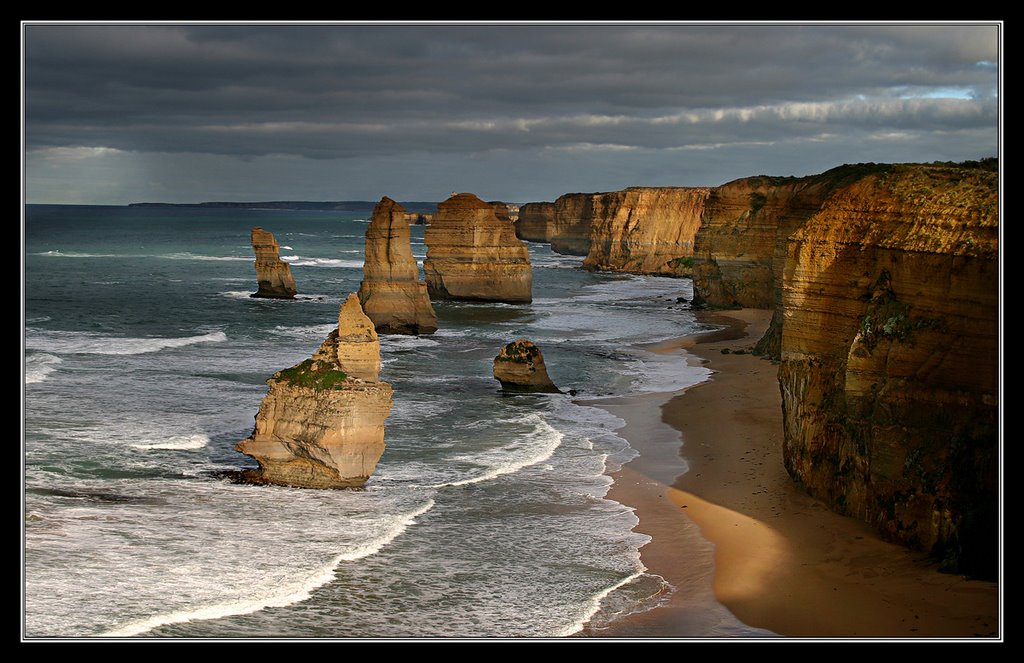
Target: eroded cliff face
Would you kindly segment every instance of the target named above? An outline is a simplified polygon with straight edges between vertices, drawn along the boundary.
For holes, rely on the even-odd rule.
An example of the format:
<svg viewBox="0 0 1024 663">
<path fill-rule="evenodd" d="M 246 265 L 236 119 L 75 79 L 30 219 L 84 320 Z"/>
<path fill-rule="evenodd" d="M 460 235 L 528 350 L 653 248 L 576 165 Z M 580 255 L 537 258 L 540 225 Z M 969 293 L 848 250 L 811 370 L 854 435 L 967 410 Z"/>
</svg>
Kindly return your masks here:
<svg viewBox="0 0 1024 663">
<path fill-rule="evenodd" d="M 294 298 L 296 291 L 296 286 L 289 265 L 280 259 L 279 246 L 273 234 L 259 227 L 254 227 L 251 232 L 251 240 L 256 258 L 254 263 L 258 282 L 258 291 L 250 297 L 289 299 Z"/>
<path fill-rule="evenodd" d="M 554 203 L 546 202 L 534 202 L 525 204 L 520 207 L 518 217 L 515 223 L 516 235 L 519 239 L 536 242 L 551 242 L 552 228 L 554 213 Z"/>
<path fill-rule="evenodd" d="M 733 181 L 711 190 L 694 242 L 693 276 L 695 305 L 716 308 L 750 307 L 773 310 L 773 318 L 766 332 L 755 348 L 755 352 L 778 359 L 781 351 L 782 317 L 782 280 L 787 257 L 787 239 L 815 214 L 834 192 L 885 166 L 873 164 L 842 165 L 820 174 L 801 178 L 756 176 Z"/>
<path fill-rule="evenodd" d="M 693 263 L 694 238 L 700 225 L 705 202 L 711 190 L 706 188 L 662 187 L 632 187 L 622 191 L 595 195 L 591 205 L 590 236 L 589 250 L 582 267 L 597 271 L 609 271 L 676 276 L 689 276 Z"/>
<path fill-rule="evenodd" d="M 411 249 L 408 215 L 403 207 L 385 196 L 375 207 L 365 238 L 364 276 L 358 294 L 364 312 L 373 322 L 378 333 L 391 334 L 429 334 L 437 330 L 437 318 L 429 298 L 425 282 L 419 281 L 419 268 Z"/>
<path fill-rule="evenodd" d="M 772 308 L 775 302 L 774 287 L 774 262 L 777 244 L 781 241 L 784 248 L 788 230 L 800 222 L 799 214 L 791 214 L 794 198 L 807 184 L 808 179 L 752 177 L 733 181 L 712 190 L 706 202 L 700 227 L 695 237 L 693 277 L 695 304 L 721 308 L 737 307 Z M 818 208 L 812 205 L 808 215 Z"/>
<path fill-rule="evenodd" d="M 243 472 L 243 477 L 250 482 L 309 488 L 341 488 L 362 486 L 372 474 L 384 450 L 384 425 L 392 406 L 392 386 L 377 379 L 380 365 L 379 346 L 370 320 L 363 315 L 356 295 L 351 295 L 339 314 L 339 329 L 332 332 L 312 357 L 291 368 L 275 373 L 267 382 L 269 389 L 261 404 L 252 434 L 237 444 L 235 449 L 258 460 L 259 469 Z"/>
<path fill-rule="evenodd" d="M 887 537 L 945 558 L 948 569 L 989 577 L 994 573 L 997 552 L 998 440 L 998 198 L 996 173 L 975 169 L 913 165 L 881 166 L 833 189 L 820 207 L 789 239 L 783 277 L 780 383 L 784 413 L 784 458 L 788 472 L 811 493 L 844 513 L 875 523 Z"/>
<path fill-rule="evenodd" d="M 489 201 L 488 204 L 492 206 L 495 216 L 501 221 L 508 223 L 514 223 L 510 207 L 507 203 L 500 201 Z"/>
<path fill-rule="evenodd" d="M 590 249 L 590 241 L 591 223 L 601 210 L 595 210 L 595 204 L 600 206 L 601 193 L 570 193 L 559 197 L 554 203 L 548 235 L 552 250 L 560 254 L 586 256 Z"/>
<path fill-rule="evenodd" d="M 514 302 L 532 302 L 532 272 L 527 248 L 515 235 L 514 226 L 511 222 L 499 220 L 495 215 L 493 206 L 468 193 L 460 193 L 439 204 L 438 210 L 425 233 L 425 242 L 428 248 L 424 269 L 428 291 L 432 299 L 445 299 Z"/>
</svg>

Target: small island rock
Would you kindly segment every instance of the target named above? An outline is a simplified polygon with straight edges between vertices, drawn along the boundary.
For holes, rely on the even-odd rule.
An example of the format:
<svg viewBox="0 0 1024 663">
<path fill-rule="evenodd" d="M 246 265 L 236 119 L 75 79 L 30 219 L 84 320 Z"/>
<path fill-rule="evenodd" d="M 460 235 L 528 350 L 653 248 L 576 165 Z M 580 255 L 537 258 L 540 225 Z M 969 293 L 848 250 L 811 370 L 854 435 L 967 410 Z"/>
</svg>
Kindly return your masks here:
<svg viewBox="0 0 1024 663">
<path fill-rule="evenodd" d="M 549 378 L 543 357 L 539 348 L 532 341 L 520 339 L 508 344 L 501 351 L 494 361 L 493 371 L 494 377 L 500 381 L 503 389 L 509 391 L 544 393 L 562 393 Z"/>
</svg>

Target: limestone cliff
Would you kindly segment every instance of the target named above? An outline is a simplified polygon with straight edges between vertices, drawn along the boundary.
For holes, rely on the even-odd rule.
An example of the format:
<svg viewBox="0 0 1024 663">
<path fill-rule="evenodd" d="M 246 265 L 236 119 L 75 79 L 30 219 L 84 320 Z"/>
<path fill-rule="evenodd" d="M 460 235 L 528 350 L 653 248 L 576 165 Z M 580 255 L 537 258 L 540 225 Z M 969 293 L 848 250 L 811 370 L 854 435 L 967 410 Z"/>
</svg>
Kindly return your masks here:
<svg viewBox="0 0 1024 663">
<path fill-rule="evenodd" d="M 787 252 L 787 239 L 807 221 L 835 191 L 857 180 L 878 167 L 874 164 L 843 165 L 820 174 L 801 178 L 756 176 L 733 181 L 712 189 L 706 202 L 700 226 L 695 238 L 693 275 L 694 305 L 718 308 L 744 307 L 773 309 L 773 321 L 755 349 L 757 353 L 779 359 L 782 328 L 782 281 Z"/>
<path fill-rule="evenodd" d="M 515 222 L 516 236 L 520 239 L 528 241 L 550 243 L 551 239 L 554 208 L 554 203 L 546 202 L 534 202 L 525 204 L 520 207 L 518 217 Z"/>
<path fill-rule="evenodd" d="M 788 472 L 811 493 L 840 511 L 874 523 L 890 538 L 945 558 L 948 568 L 984 576 L 994 573 L 998 541 L 998 198 L 996 173 L 975 169 L 919 165 L 869 166 L 835 186 L 819 207 L 788 239 L 783 282 L 780 382 L 784 413 L 784 458 Z"/>
<path fill-rule="evenodd" d="M 406 212 L 404 218 L 408 224 L 422 225 L 428 224 L 431 221 L 433 214 L 418 213 L 414 212 L 410 213 Z"/>
<path fill-rule="evenodd" d="M 489 201 L 488 204 L 492 206 L 496 218 L 507 223 L 515 223 L 511 215 L 511 209 L 507 203 L 500 201 Z"/>
<path fill-rule="evenodd" d="M 701 225 L 695 237 L 694 264 L 694 300 L 697 305 L 705 304 L 712 307 L 736 307 L 771 308 L 775 300 L 773 288 L 773 261 L 779 236 L 785 244 L 785 230 L 779 229 L 789 223 L 792 199 L 806 186 L 806 179 L 751 177 L 730 182 L 712 190 L 706 202 Z"/>
<path fill-rule="evenodd" d="M 599 212 L 594 210 L 595 202 L 600 200 L 601 193 L 572 193 L 561 196 L 554 201 L 549 233 L 549 240 L 553 251 L 563 254 L 585 256 L 589 254 L 591 222 Z"/>
<path fill-rule="evenodd" d="M 261 404 L 252 434 L 235 446 L 236 450 L 257 460 L 260 469 L 243 472 L 243 477 L 252 482 L 311 488 L 340 488 L 361 486 L 369 478 L 384 450 L 384 423 L 392 408 L 392 386 L 377 380 L 380 365 L 379 346 L 372 324 L 362 313 L 356 296 L 351 294 L 339 313 L 339 329 L 332 332 L 312 357 L 291 368 L 277 372 L 267 382 L 269 389 Z"/>
<path fill-rule="evenodd" d="M 705 202 L 711 190 L 707 188 L 660 187 L 631 187 L 623 191 L 601 194 L 594 197 L 591 207 L 590 236 L 589 248 L 583 267 L 590 270 L 678 276 L 688 276 L 691 272 L 694 237 L 700 225 Z"/>
<path fill-rule="evenodd" d="M 275 298 L 290 299 L 295 297 L 296 287 L 289 265 L 280 259 L 279 246 L 272 233 L 256 226 L 251 232 L 251 241 L 256 256 L 255 267 L 258 283 L 258 291 L 250 296 L 258 298 Z"/>
<path fill-rule="evenodd" d="M 535 344 L 528 340 L 521 339 L 505 345 L 493 362 L 493 376 L 499 380 L 503 389 L 509 391 L 547 393 L 561 393 L 549 377 L 541 351 Z"/>
<path fill-rule="evenodd" d="M 532 276 L 529 255 L 526 247 L 515 235 L 513 223 L 496 218 L 492 206 L 470 193 L 460 193 L 439 204 L 438 210 L 425 233 L 425 242 L 428 248 L 424 269 L 428 291 L 432 299 L 446 299 L 511 302 L 532 302 Z"/>
<path fill-rule="evenodd" d="M 373 322 L 377 332 L 387 334 L 430 334 L 437 330 L 437 318 L 430 301 L 425 283 L 419 280 L 419 268 L 411 249 L 408 215 L 403 207 L 385 196 L 375 207 L 365 237 L 364 276 L 358 294 L 364 312 Z"/>
</svg>

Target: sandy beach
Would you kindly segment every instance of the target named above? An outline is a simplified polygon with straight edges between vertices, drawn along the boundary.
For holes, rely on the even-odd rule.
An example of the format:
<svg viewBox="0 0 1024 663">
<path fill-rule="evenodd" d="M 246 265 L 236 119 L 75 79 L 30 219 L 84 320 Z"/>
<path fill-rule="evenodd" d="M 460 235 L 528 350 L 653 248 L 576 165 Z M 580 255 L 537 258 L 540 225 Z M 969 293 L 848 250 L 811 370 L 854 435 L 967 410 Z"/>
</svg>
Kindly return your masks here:
<svg viewBox="0 0 1024 663">
<path fill-rule="evenodd" d="M 656 608 L 622 618 L 606 629 L 586 631 L 584 635 L 623 638 L 687 638 L 710 632 L 721 638 L 732 635 L 813 638 L 933 638 L 996 639 L 1001 633 L 999 585 L 938 572 L 924 555 L 883 541 L 869 524 L 833 513 L 795 486 L 783 467 L 781 399 L 776 379 L 777 365 L 748 353 L 770 320 L 770 311 L 749 309 L 704 315 L 704 321 L 722 326 L 722 330 L 659 345 L 658 352 L 688 352 L 690 360 L 713 370 L 712 378 L 666 401 L 655 394 L 600 403 L 628 423 L 620 432 L 641 455 L 617 472 L 609 497 L 635 508 L 640 521 L 636 529 L 653 538 L 640 552 L 648 571 L 662 576 L 678 590 Z M 733 616 L 753 629 L 737 631 L 728 625 Z"/>
</svg>

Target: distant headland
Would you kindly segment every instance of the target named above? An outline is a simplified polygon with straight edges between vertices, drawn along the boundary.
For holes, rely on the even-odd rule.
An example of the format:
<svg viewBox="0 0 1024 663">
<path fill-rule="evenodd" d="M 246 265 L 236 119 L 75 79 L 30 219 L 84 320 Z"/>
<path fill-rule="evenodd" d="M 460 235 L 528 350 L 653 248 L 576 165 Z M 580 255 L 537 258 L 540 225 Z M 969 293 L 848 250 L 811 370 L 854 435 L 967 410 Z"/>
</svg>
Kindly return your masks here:
<svg viewBox="0 0 1024 663">
<path fill-rule="evenodd" d="M 248 209 L 297 210 L 314 211 L 340 211 L 345 212 L 372 211 L 377 201 L 274 201 L 252 202 L 233 202 L 219 201 L 217 202 L 183 203 L 141 202 L 128 204 L 129 207 L 168 207 L 191 208 Z M 436 212 L 438 202 L 411 201 L 413 202 L 402 202 L 403 207 L 410 213 L 430 214 Z"/>
</svg>

